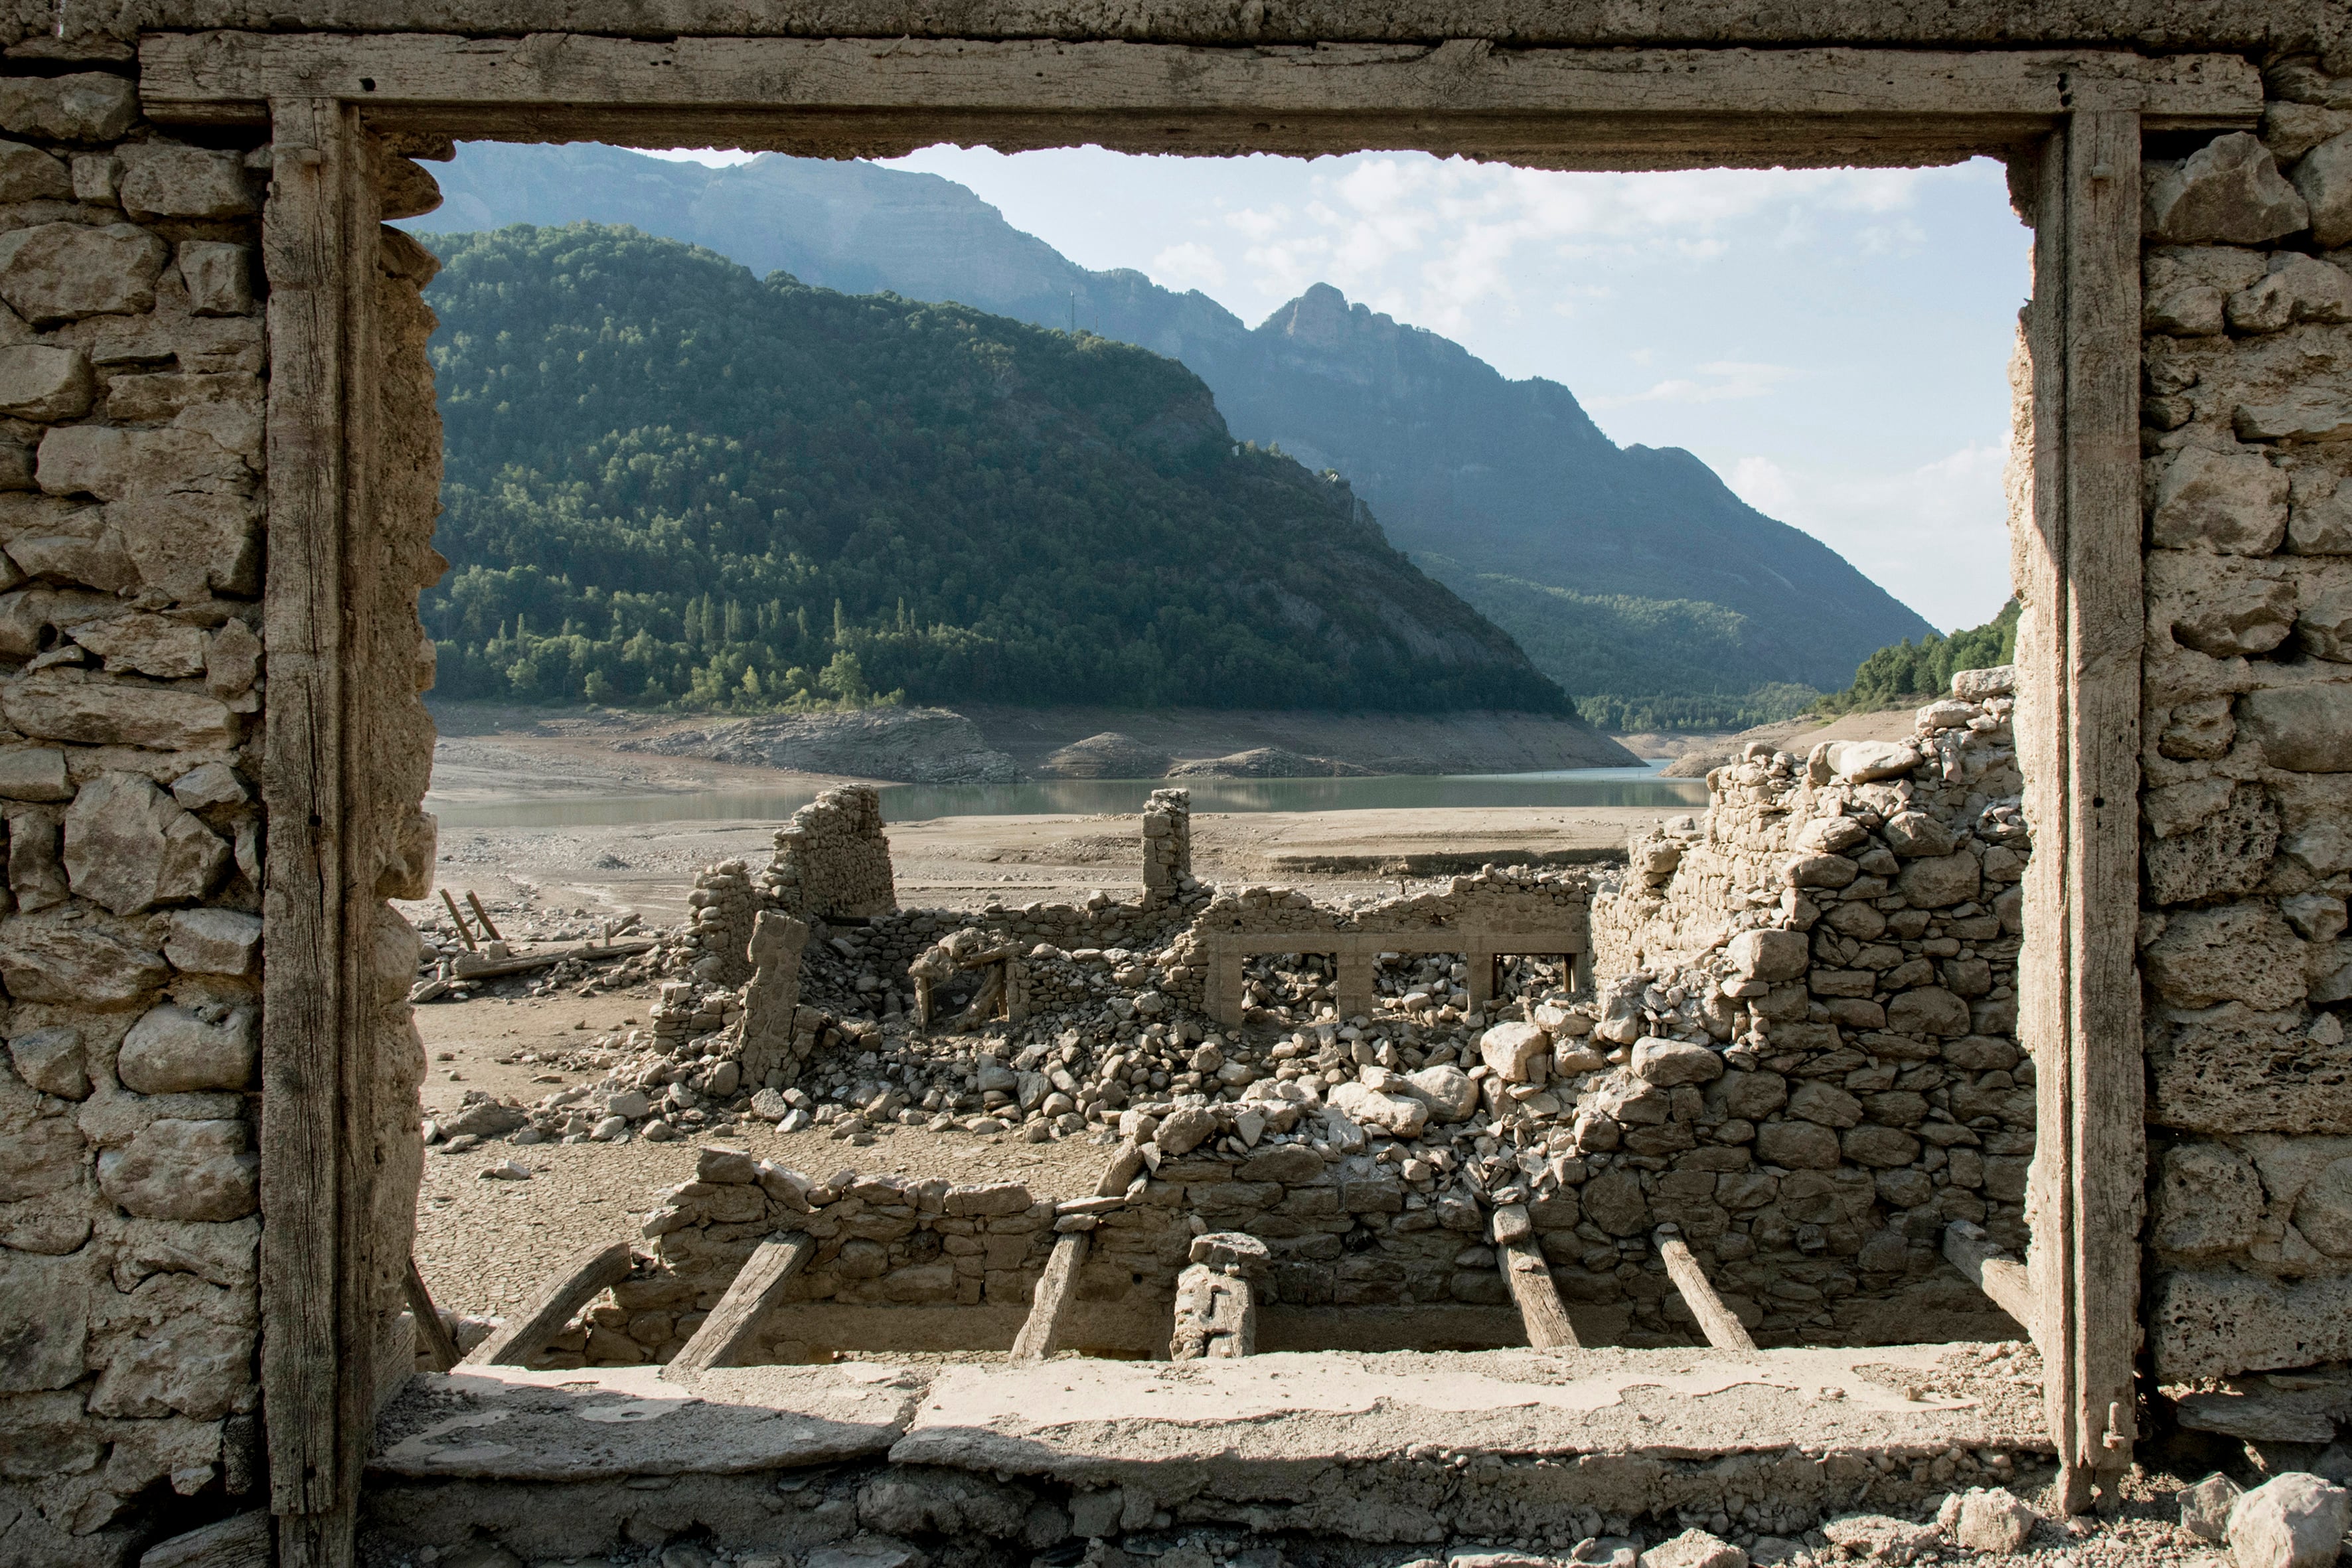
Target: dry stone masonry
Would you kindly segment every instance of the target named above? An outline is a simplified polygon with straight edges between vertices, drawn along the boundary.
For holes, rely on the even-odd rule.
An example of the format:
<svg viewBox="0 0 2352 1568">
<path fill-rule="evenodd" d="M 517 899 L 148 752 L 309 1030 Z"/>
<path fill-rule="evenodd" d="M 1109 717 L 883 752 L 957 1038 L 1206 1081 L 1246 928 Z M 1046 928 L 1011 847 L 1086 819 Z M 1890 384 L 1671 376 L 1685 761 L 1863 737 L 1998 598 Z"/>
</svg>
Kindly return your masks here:
<svg viewBox="0 0 2352 1568">
<path fill-rule="evenodd" d="M 2352 74 L 2302 58 L 2273 63 L 2261 132 L 2226 135 L 2151 169 L 2147 203 L 2143 445 L 2150 534 L 2142 733 L 2143 903 L 2140 939 L 2149 1076 L 2149 1337 L 2157 1376 L 2168 1384 L 2352 1357 L 2352 1053 L 2341 1011 L 2352 995 L 2352 949 L 2343 942 L 2352 870 Z"/>
</svg>

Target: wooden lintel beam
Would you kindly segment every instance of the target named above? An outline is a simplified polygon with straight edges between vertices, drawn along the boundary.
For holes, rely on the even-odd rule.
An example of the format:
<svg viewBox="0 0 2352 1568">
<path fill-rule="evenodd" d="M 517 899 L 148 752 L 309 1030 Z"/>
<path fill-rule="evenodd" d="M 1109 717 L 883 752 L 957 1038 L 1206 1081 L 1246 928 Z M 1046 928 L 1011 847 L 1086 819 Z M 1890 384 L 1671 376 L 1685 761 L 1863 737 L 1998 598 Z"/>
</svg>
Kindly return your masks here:
<svg viewBox="0 0 2352 1568">
<path fill-rule="evenodd" d="M 758 1326 L 783 1289 L 817 1250 L 814 1238 L 802 1232 L 781 1232 L 763 1240 L 731 1281 L 719 1304 L 708 1316 L 687 1344 L 658 1375 L 667 1380 L 687 1382 L 709 1368 L 734 1365 L 753 1338 Z"/>
<path fill-rule="evenodd" d="M 1756 1353 L 1758 1347 L 1743 1323 L 1717 1293 L 1692 1252 L 1678 1235 L 1660 1235 L 1657 1238 L 1658 1250 L 1672 1281 L 1713 1349 L 1741 1353 Z"/>
<path fill-rule="evenodd" d="M 549 1283 L 522 1312 L 517 1314 L 476 1347 L 461 1364 L 524 1365 L 593 1296 L 627 1277 L 632 1268 L 632 1247 L 625 1240 L 582 1255 L 568 1271 Z"/>
<path fill-rule="evenodd" d="M 1088 1248 L 1088 1233 L 1074 1232 L 1059 1236 L 1034 1293 L 1031 1310 L 1009 1355 L 1014 1363 L 1042 1362 L 1054 1352 L 1076 1305 L 1077 1279 Z"/>
<path fill-rule="evenodd" d="M 652 41 L 561 33 L 492 39 L 427 34 L 345 35 L 221 32 L 150 35 L 141 43 L 141 90 L 148 117 L 173 124 L 257 119 L 268 100 L 295 93 L 359 103 L 376 125 L 535 141 L 676 135 L 698 125 L 744 145 L 885 144 L 913 135 L 1013 146 L 1060 145 L 1076 139 L 1190 152 L 1420 144 L 1539 164 L 1869 161 L 1874 144 L 1940 156 L 2017 144 L 2085 103 L 2136 110 L 2152 129 L 2252 124 L 2263 90 L 2255 67 L 2236 56 L 2144 57 L 2118 50 L 1501 48 L 1484 42 L 1214 48 L 1156 44 L 709 37 Z"/>
</svg>

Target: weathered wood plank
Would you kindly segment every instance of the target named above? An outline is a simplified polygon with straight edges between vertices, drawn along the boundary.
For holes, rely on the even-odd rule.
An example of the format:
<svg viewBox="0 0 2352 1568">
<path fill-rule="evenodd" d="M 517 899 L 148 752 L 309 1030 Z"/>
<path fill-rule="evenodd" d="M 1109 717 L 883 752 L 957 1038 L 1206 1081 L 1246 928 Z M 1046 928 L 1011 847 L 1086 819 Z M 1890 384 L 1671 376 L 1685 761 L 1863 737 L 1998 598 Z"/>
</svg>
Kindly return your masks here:
<svg viewBox="0 0 2352 1568">
<path fill-rule="evenodd" d="M 736 1364 L 737 1353 L 749 1344 L 759 1324 L 781 1291 L 815 1253 L 815 1239 L 802 1232 L 781 1232 L 763 1240 L 736 1276 L 722 1299 L 675 1358 L 661 1370 L 661 1378 L 686 1382 L 707 1369 Z"/>
<path fill-rule="evenodd" d="M 1941 1246 L 1942 1254 L 1990 1300 L 2032 1333 L 2035 1312 L 2034 1296 L 2029 1270 L 2001 1249 L 1980 1226 L 1967 1221 L 1953 1221 L 1946 1226 Z"/>
<path fill-rule="evenodd" d="M 461 1353 L 448 1330 L 443 1322 L 411 1255 L 406 1266 L 406 1297 L 417 1334 L 425 1342 L 433 1359 L 435 1372 L 446 1373 L 459 1362 Z"/>
<path fill-rule="evenodd" d="M 1014 1363 L 1040 1362 L 1052 1354 L 1076 1305 L 1077 1278 L 1088 1247 L 1088 1233 L 1077 1232 L 1058 1236 L 1049 1260 L 1034 1289 L 1031 1310 L 1012 1349 L 1010 1359 Z"/>
<path fill-rule="evenodd" d="M 268 1568 L 272 1559 L 272 1529 L 269 1512 L 258 1510 L 229 1517 L 165 1540 L 150 1548 L 141 1556 L 139 1568 Z"/>
<path fill-rule="evenodd" d="M 2068 1509 L 2087 1507 L 2093 1485 L 2128 1464 L 2133 1428 L 2138 1214 L 2144 1167 L 2143 1086 L 2135 945 L 2137 903 L 2137 736 L 2142 620 L 2137 393 L 2139 369 L 2138 184 L 2140 119 L 2127 109 L 2078 112 L 2052 139 L 2040 160 L 2033 299 L 2028 330 L 2033 405 L 2032 521 L 2015 540 L 2027 626 L 2021 639 L 2021 752 L 2037 849 L 2028 871 L 2019 1030 L 2037 1066 L 2038 1131 L 2030 1212 L 2034 1226 L 2032 1329 L 2044 1358 L 2046 1400 Z"/>
<path fill-rule="evenodd" d="M 270 479 L 264 631 L 270 655 L 261 784 L 269 821 L 263 913 L 270 937 L 262 1021 L 260 1316 L 272 1508 L 289 1519 L 280 1549 L 289 1564 L 348 1563 L 358 1471 L 373 1396 L 372 1348 L 352 1322 L 369 1258 L 352 1245 L 368 1206 L 344 1139 L 361 1107 L 352 1103 L 351 991 L 345 931 L 343 605 L 352 275 L 348 213 L 366 178 L 356 116 L 324 100 L 299 100 L 273 106 L 273 179 L 262 230 L 273 355 L 267 422 Z"/>
<path fill-rule="evenodd" d="M 592 1297 L 626 1278 L 633 1264 L 630 1243 L 623 1241 L 583 1254 L 569 1270 L 550 1282 L 523 1311 L 496 1331 L 465 1358 L 465 1364 L 524 1365 Z"/>
<path fill-rule="evenodd" d="M 2260 76 L 2245 59 L 2223 55 L 2147 58 L 2125 50 L 1918 50 L 1843 48 L 1508 48 L 1467 39 L 1431 46 L 1365 44 L 1217 48 L 1120 42 L 699 38 L 652 41 L 554 32 L 497 39 L 427 34 L 348 35 L 218 32 L 151 35 L 142 43 L 142 89 L 149 115 L 165 120 L 289 94 L 346 98 L 381 110 L 421 104 L 620 108 L 919 109 L 1158 114 L 1190 111 L 1822 116 L 2061 117 L 2085 93 L 2158 120 L 2242 121 L 2260 110 Z"/>
<path fill-rule="evenodd" d="M 1744 1325 L 1718 1296 L 1688 1247 L 1678 1236 L 1662 1235 L 1657 1239 L 1658 1250 L 1669 1276 L 1710 1345 L 1719 1350 L 1747 1353 L 1757 1352 L 1757 1345 Z"/>
<path fill-rule="evenodd" d="M 1579 1348 L 1580 1342 L 1558 1293 L 1541 1248 L 1531 1235 L 1497 1244 L 1502 1272 L 1518 1310 L 1529 1346 L 1538 1350 Z"/>
</svg>

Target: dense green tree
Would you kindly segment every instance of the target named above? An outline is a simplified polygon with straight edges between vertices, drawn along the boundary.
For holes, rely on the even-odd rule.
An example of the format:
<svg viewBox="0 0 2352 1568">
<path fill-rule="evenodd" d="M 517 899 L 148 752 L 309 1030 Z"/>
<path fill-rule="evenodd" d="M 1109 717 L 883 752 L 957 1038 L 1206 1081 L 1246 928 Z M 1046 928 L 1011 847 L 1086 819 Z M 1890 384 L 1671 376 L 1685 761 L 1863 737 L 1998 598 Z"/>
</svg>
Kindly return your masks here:
<svg viewBox="0 0 2352 1568">
<path fill-rule="evenodd" d="M 453 566 L 424 607 L 440 654 L 440 689 L 455 695 L 758 710 L 896 700 L 1572 711 L 1569 698 L 1502 632 L 1393 550 L 1344 481 L 1232 439 L 1202 383 L 1174 361 L 1097 336 L 1046 331 L 965 308 L 808 289 L 782 272 L 762 280 L 713 253 L 621 228 L 583 224 L 433 237 L 446 267 L 428 297 L 442 320 L 432 348 L 446 433 L 445 509 L 436 541 Z"/>
<path fill-rule="evenodd" d="M 1947 692 L 1955 671 L 2008 664 L 2014 659 L 2021 604 L 2011 598 L 1991 622 L 1943 637 L 1931 635 L 1916 646 L 1907 639 L 1873 653 L 1858 668 L 1851 688 L 1824 699 L 1817 705 L 1823 712 L 1841 713 L 1912 705 Z"/>
</svg>

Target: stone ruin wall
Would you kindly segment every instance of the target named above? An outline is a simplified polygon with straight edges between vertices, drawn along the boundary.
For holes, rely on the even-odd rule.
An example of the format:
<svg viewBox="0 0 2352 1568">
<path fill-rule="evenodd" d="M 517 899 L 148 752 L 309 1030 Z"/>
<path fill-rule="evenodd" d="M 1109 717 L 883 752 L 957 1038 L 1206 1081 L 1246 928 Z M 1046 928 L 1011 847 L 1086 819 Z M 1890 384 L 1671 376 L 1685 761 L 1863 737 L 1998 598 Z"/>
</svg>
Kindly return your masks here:
<svg viewBox="0 0 2352 1568">
<path fill-rule="evenodd" d="M 1764 1343 L 2011 1336 L 2020 1332 L 1938 1254 L 1948 1223 L 1972 1221 L 2021 1256 L 2029 1237 L 2021 1208 L 2036 1121 L 2032 1063 L 2015 1045 L 2015 985 L 2028 834 L 2021 816 L 2008 669 L 1964 673 L 1953 697 L 1919 710 L 1914 742 L 1821 742 L 1804 758 L 1752 745 L 1746 758 L 1708 773 L 1709 808 L 1634 838 L 1621 889 L 1595 901 L 1596 1041 L 1625 1068 L 1581 1113 L 1620 1124 L 1597 1131 L 1614 1155 L 1612 1205 L 1673 1225 Z M 1614 1234 L 1639 1234 L 1627 1222 L 1602 1216 Z"/>
<path fill-rule="evenodd" d="M 2156 1378 L 2162 1383 L 2352 1357 L 2352 1055 L 2342 1008 L 2352 997 L 2352 947 L 2343 941 L 2352 876 L 2352 74 L 2305 58 L 2272 64 L 2261 133 L 2227 135 L 2148 165 L 2144 264 L 2143 454 L 2149 539 L 2141 745 L 2143 841 L 2140 953 L 2148 1073 L 2149 1197 L 2145 1316 Z"/>
<path fill-rule="evenodd" d="M 119 1563 L 152 1537 L 251 1503 L 266 1484 L 258 1416 L 259 1100 L 263 825 L 265 342 L 257 247 L 268 150 L 186 145 L 140 122 L 128 68 L 100 47 L 98 69 L 10 49 L 0 66 L 0 816 L 6 824 L 6 887 L 0 894 L 0 1560 L 25 1564 Z M 396 1373 L 409 1362 L 397 1310 L 419 1162 L 414 1109 L 425 1063 L 404 1003 L 416 942 L 377 895 L 422 896 L 433 857 L 432 822 L 419 813 L 433 737 L 416 693 L 431 682 L 414 595 L 442 565 L 428 547 L 441 466 L 420 292 L 435 264 L 412 240 L 386 230 L 377 308 L 380 390 L 383 531 L 354 615 L 396 678 L 350 695 L 344 711 L 367 797 L 354 823 L 360 924 L 377 939 L 354 966 L 379 1115 L 349 1132 L 373 1145 L 387 1175 L 371 1229 L 385 1245 L 356 1267 Z"/>
</svg>

